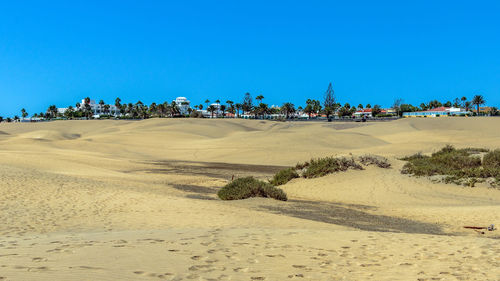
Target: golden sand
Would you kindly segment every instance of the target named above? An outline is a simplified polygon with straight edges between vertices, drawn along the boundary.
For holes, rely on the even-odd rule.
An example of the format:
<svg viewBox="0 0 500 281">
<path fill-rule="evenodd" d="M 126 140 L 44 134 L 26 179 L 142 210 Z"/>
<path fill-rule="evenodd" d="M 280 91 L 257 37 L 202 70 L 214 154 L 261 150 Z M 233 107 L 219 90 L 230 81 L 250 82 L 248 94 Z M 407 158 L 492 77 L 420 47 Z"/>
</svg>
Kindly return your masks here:
<svg viewBox="0 0 500 281">
<path fill-rule="evenodd" d="M 400 157 L 418 152 L 430 153 L 444 146 L 500 148 L 500 118 L 437 118 L 433 119 L 408 119 L 391 122 L 374 123 L 280 122 L 248 120 L 158 119 L 139 121 L 61 121 L 25 124 L 0 124 L 0 280 L 295 280 L 500 280 L 500 230 L 479 234 L 462 228 L 465 225 L 500 224 L 500 190 L 481 185 L 471 188 L 402 175 Z M 370 153 L 387 157 L 393 166 L 390 170 L 370 167 L 362 171 L 350 171 L 313 179 L 296 179 L 283 186 L 290 200 L 283 202 L 263 198 L 226 202 L 217 200 L 214 192 L 234 177 L 253 175 L 266 180 L 278 169 L 321 156 L 340 155 L 362 155 Z"/>
</svg>

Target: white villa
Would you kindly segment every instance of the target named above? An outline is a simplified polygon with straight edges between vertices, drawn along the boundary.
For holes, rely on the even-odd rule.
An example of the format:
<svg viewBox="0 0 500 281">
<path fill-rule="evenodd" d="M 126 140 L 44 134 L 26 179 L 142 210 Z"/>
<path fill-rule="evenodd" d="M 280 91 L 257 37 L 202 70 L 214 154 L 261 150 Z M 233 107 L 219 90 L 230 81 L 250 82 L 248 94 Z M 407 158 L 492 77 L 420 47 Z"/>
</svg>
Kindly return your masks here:
<svg viewBox="0 0 500 281">
<path fill-rule="evenodd" d="M 185 115 L 189 114 L 190 105 L 190 101 L 185 97 L 178 97 L 173 101 L 179 108 L 179 110 L 181 115 Z"/>
<path fill-rule="evenodd" d="M 114 105 L 109 104 L 109 109 L 106 110 L 106 108 L 105 104 L 101 105 L 95 102 L 95 100 L 91 99 L 89 103 L 90 108 L 93 113 L 94 117 L 94 118 L 98 118 L 102 115 L 106 115 L 119 116 L 120 114 L 120 109 L 118 108 Z M 58 108 L 58 113 L 63 114 L 65 113 L 68 108 Z M 80 104 L 82 109 L 84 107 L 85 103 L 85 99 L 82 99 L 81 103 Z"/>
</svg>

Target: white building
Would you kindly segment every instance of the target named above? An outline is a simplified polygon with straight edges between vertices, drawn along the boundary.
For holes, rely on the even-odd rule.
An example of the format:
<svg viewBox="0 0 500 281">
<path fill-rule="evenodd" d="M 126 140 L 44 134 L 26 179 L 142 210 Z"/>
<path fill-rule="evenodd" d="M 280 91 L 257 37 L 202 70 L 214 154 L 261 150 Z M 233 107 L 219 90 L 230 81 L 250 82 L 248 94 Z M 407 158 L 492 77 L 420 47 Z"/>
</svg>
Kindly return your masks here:
<svg viewBox="0 0 500 281">
<path fill-rule="evenodd" d="M 57 108 L 58 114 L 64 114 L 66 112 L 68 108 Z"/>
<path fill-rule="evenodd" d="M 106 106 L 106 104 L 100 105 L 101 104 L 96 104 L 95 100 L 90 100 L 89 104 L 91 112 L 92 110 L 94 117 L 94 118 L 98 118 L 102 115 L 120 116 L 120 109 L 115 106 L 110 104 Z M 68 109 L 69 108 L 57 108 L 59 114 L 64 114 Z M 83 110 L 85 109 L 85 99 L 82 99 L 82 100 L 80 104 L 80 109 Z M 79 108 L 74 108 L 75 112 Z"/>
<path fill-rule="evenodd" d="M 95 118 L 97 118 L 101 116 L 102 115 L 109 115 L 116 116 L 120 115 L 120 109 L 118 108 L 114 105 L 108 104 L 109 108 L 110 109 L 106 110 L 106 104 L 101 105 L 96 103 L 95 100 L 91 99 L 89 103 L 90 108 L 93 113 Z M 85 99 L 82 99 L 81 106 L 82 110 L 85 106 Z"/>
<path fill-rule="evenodd" d="M 185 97 L 178 97 L 174 100 L 173 101 L 178 107 L 181 115 L 185 115 L 189 114 L 190 105 L 190 101 Z"/>
<path fill-rule="evenodd" d="M 470 114 L 470 112 L 465 110 L 466 109 L 451 107 L 439 107 L 437 108 L 436 108 L 424 111 L 410 112 L 405 112 L 403 113 L 403 117 L 435 117 L 456 116 L 466 115 Z"/>
</svg>

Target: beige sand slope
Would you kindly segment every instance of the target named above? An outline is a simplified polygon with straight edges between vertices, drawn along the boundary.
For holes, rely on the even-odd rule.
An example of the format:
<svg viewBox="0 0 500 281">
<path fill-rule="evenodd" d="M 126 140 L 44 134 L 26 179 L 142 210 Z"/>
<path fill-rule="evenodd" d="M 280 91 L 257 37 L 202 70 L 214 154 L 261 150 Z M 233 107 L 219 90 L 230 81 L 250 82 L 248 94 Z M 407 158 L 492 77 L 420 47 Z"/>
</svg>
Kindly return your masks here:
<svg viewBox="0 0 500 281">
<path fill-rule="evenodd" d="M 402 176 L 399 171 L 403 163 L 398 157 L 417 152 L 431 153 L 446 144 L 494 148 L 500 147 L 500 118 L 440 118 L 434 119 L 411 119 L 382 123 L 279 122 L 240 120 L 155 119 L 142 121 L 62 121 L 34 124 L 0 124 L 0 280 L 282 280 L 295 279 L 318 280 L 500 280 L 500 231 L 481 234 L 464 230 L 461 226 L 500 224 L 500 191 L 482 186 L 470 188 L 431 182 L 427 179 Z M 330 155 L 350 155 L 360 155 L 368 153 L 386 156 L 394 166 L 388 170 L 370 167 L 363 171 L 351 171 L 316 179 L 296 179 L 282 187 L 292 200 L 283 203 L 262 198 L 231 202 L 216 200 L 215 192 L 233 177 L 252 175 L 265 179 L 278 169 L 314 157 Z"/>
</svg>

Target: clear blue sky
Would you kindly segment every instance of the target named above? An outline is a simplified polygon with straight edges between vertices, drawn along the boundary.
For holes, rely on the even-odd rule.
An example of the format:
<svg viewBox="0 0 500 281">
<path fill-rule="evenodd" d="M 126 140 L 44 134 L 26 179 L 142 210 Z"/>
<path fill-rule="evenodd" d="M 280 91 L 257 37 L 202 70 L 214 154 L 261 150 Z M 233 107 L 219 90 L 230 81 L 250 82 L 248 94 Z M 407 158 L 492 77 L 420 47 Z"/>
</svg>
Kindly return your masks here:
<svg viewBox="0 0 500 281">
<path fill-rule="evenodd" d="M 340 1 L 234 1 L 1 1 L 0 9 L 0 116 L 16 115 L 23 106 L 30 114 L 43 111 L 52 103 L 60 107 L 74 104 L 86 96 L 112 103 L 118 95 L 124 102 L 142 101 L 146 103 L 170 101 L 177 96 L 185 96 L 197 104 L 209 99 L 241 101 L 245 92 L 264 95 L 268 104 L 280 104 L 288 100 L 301 106 L 307 98 L 321 98 L 329 82 L 333 82 L 339 102 L 390 105 L 399 96 L 407 102 L 416 104 L 436 98 L 442 101 L 478 93 L 484 95 L 489 105 L 500 105 L 500 1 Z"/>
</svg>

